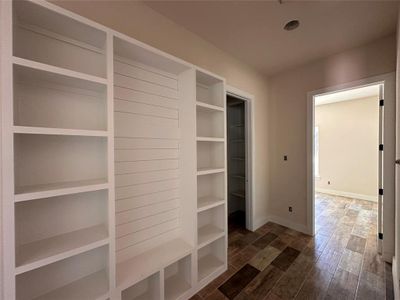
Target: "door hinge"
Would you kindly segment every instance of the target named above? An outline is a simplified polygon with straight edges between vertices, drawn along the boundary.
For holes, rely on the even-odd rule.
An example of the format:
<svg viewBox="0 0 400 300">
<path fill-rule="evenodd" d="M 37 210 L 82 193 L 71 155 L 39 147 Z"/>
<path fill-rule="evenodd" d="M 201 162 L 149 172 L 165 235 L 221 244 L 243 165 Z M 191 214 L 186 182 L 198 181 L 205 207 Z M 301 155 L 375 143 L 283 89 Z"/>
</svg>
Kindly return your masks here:
<svg viewBox="0 0 400 300">
<path fill-rule="evenodd" d="M 384 150 L 384 146 L 385 145 L 381 144 L 379 146 L 379 151 L 383 151 Z"/>
<path fill-rule="evenodd" d="M 384 190 L 383 189 L 379 189 L 379 195 L 383 195 L 384 194 Z"/>
<path fill-rule="evenodd" d="M 379 102 L 379 106 L 384 106 L 384 99 L 381 99 Z"/>
<path fill-rule="evenodd" d="M 378 236 L 379 239 L 382 240 L 383 240 L 383 233 L 379 233 Z"/>
</svg>

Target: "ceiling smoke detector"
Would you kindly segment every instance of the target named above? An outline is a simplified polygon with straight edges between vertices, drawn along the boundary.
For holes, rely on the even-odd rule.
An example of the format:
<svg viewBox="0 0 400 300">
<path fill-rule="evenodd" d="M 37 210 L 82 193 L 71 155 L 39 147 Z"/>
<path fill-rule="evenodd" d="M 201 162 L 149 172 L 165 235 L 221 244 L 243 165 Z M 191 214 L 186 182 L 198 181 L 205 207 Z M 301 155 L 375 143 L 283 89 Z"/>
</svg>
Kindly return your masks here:
<svg viewBox="0 0 400 300">
<path fill-rule="evenodd" d="M 285 24 L 284 29 L 287 31 L 291 31 L 299 27 L 300 23 L 298 20 L 293 20 L 289 21 L 289 22 Z"/>
</svg>

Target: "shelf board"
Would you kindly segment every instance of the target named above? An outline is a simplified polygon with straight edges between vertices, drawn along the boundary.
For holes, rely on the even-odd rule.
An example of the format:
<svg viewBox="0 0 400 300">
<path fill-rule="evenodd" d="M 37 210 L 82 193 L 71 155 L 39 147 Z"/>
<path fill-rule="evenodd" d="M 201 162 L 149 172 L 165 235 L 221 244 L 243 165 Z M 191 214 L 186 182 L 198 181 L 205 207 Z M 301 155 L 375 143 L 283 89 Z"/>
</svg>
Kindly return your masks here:
<svg viewBox="0 0 400 300">
<path fill-rule="evenodd" d="M 222 112 L 226 110 L 222 107 L 214 105 L 209 104 L 204 102 L 198 101 L 196 101 L 197 108 L 200 110 L 215 112 Z"/>
<path fill-rule="evenodd" d="M 30 186 L 16 187 L 16 193 L 14 198 L 15 202 L 19 202 L 52 197 L 71 194 L 107 189 L 109 186 L 106 179 L 97 179 L 93 180 L 86 180 L 70 182 L 65 182 Z"/>
<path fill-rule="evenodd" d="M 239 174 L 231 174 L 228 176 L 234 178 L 238 179 L 242 179 L 242 180 L 246 179 L 245 175 Z"/>
<path fill-rule="evenodd" d="M 225 140 L 224 138 L 208 137 L 198 137 L 196 138 L 198 142 L 224 142 Z"/>
<path fill-rule="evenodd" d="M 237 197 L 244 198 L 246 197 L 245 192 L 246 191 L 238 191 L 234 192 L 231 192 L 230 194 Z"/>
<path fill-rule="evenodd" d="M 244 161 L 245 159 L 245 157 L 231 157 L 232 160 Z"/>
<path fill-rule="evenodd" d="M 190 284 L 186 282 L 185 277 L 184 279 L 182 275 L 175 275 L 165 279 L 165 300 L 171 300 L 180 299 L 181 296 L 191 288 Z"/>
<path fill-rule="evenodd" d="M 171 264 L 188 255 L 192 252 L 193 248 L 183 240 L 178 238 L 162 244 L 156 247 L 125 261 L 123 261 L 117 264 L 117 286 L 121 289 L 125 289 Z"/>
<path fill-rule="evenodd" d="M 59 135 L 78 136 L 101 137 L 105 137 L 109 136 L 107 131 L 95 130 L 87 130 L 71 129 L 51 128 L 41 127 L 19 126 L 15 126 L 13 127 L 14 133 L 23 134 L 29 134 L 52 135 Z"/>
<path fill-rule="evenodd" d="M 198 168 L 197 174 L 198 176 L 212 174 L 221 173 L 225 171 L 225 169 L 223 168 L 200 168 L 199 170 Z"/>
<path fill-rule="evenodd" d="M 225 234 L 224 230 L 210 224 L 211 225 L 206 225 L 198 229 L 198 248 L 201 248 L 211 243 L 216 240 L 225 235 Z"/>
<path fill-rule="evenodd" d="M 13 64 L 26 67 L 37 70 L 48 72 L 55 74 L 61 75 L 88 81 L 105 85 L 107 84 L 107 79 L 79 72 L 50 65 L 33 61 L 31 60 L 13 56 Z"/>
<path fill-rule="evenodd" d="M 199 259 L 198 264 L 198 281 L 202 281 L 203 280 L 212 274 L 218 271 L 224 267 L 224 262 L 220 260 L 213 255 L 209 254 Z"/>
<path fill-rule="evenodd" d="M 245 139 L 230 139 L 229 141 L 233 143 L 244 143 L 245 141 Z"/>
<path fill-rule="evenodd" d="M 17 263 L 16 274 L 20 274 L 58 261 L 108 244 L 109 240 L 105 224 L 91 227 L 67 233 L 23 245 L 17 248 Z"/>
<path fill-rule="evenodd" d="M 104 300 L 109 298 L 108 292 L 109 284 L 108 275 L 107 271 L 104 269 L 82 278 L 69 284 L 59 288 L 39 297 L 35 298 L 35 300 L 53 300 L 55 299 L 60 300 L 83 299 L 89 299 Z"/>
<path fill-rule="evenodd" d="M 230 125 L 231 128 L 240 127 L 244 127 L 244 124 L 242 123 L 237 123 L 239 124 L 234 124 Z"/>
<path fill-rule="evenodd" d="M 203 197 L 198 199 L 198 212 L 204 211 L 224 204 L 226 200 L 218 198 L 214 197 Z"/>
</svg>

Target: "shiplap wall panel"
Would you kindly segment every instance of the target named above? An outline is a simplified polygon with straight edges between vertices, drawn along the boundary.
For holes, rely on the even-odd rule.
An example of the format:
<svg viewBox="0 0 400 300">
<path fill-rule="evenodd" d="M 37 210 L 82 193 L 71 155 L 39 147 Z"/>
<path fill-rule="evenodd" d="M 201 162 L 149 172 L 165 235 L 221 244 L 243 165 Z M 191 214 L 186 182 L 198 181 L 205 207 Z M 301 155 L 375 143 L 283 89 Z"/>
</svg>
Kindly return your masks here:
<svg viewBox="0 0 400 300">
<path fill-rule="evenodd" d="M 114 103 L 114 110 L 117 112 L 129 113 L 134 114 L 146 115 L 169 119 L 173 119 L 178 120 L 178 110 L 151 105 L 141 103 L 131 102 L 126 100 L 122 100 L 116 99 Z"/>
<path fill-rule="evenodd" d="M 133 139 L 125 138 L 116 138 L 114 142 L 115 146 L 115 149 L 119 149 L 117 150 L 124 149 L 178 149 L 179 147 L 179 141 L 177 140 L 165 139 L 155 139 L 137 138 Z"/>
<path fill-rule="evenodd" d="M 168 119 L 142 115 L 138 114 L 133 114 L 127 113 L 115 112 L 115 135 L 119 137 L 125 137 L 140 138 L 144 137 L 149 138 L 166 138 L 175 139 L 179 138 L 179 124 L 178 120 L 172 119 Z"/>
<path fill-rule="evenodd" d="M 156 107 L 156 106 L 174 109 L 178 109 L 179 105 L 179 101 L 176 99 L 167 98 L 156 95 L 145 93 L 146 92 L 137 91 L 126 88 L 115 86 L 114 89 L 114 98 L 116 99 L 129 101 L 137 103 L 144 103 Z"/>
<path fill-rule="evenodd" d="M 149 239 L 149 237 L 153 237 L 168 231 L 178 228 L 179 224 L 178 218 L 165 222 L 161 222 L 161 220 L 155 225 L 151 227 L 126 235 L 117 239 L 116 243 L 116 247 L 117 251 L 136 244 Z"/>
<path fill-rule="evenodd" d="M 179 157 L 179 140 L 180 134 L 179 119 L 178 81 L 176 76 L 123 59 L 118 58 L 114 62 L 114 86 L 115 157 L 116 215 L 116 240 L 117 262 L 138 254 L 149 246 L 175 236 L 179 230 L 179 206 L 180 201 L 179 184 L 180 180 Z"/>
<path fill-rule="evenodd" d="M 119 162 L 122 161 L 134 161 L 151 160 L 174 159 L 179 159 L 179 150 L 175 149 L 141 149 L 135 150 L 137 149 L 129 150 L 124 149 L 122 150 L 115 150 L 115 161 Z"/>
<path fill-rule="evenodd" d="M 122 262 L 136 255 L 144 252 L 153 247 L 155 243 L 160 244 L 167 242 L 173 239 L 178 237 L 180 233 L 180 229 L 178 227 L 167 232 L 164 232 L 157 236 L 155 236 L 147 240 L 145 240 L 138 244 L 118 250 L 116 259 L 118 263 Z"/>
<path fill-rule="evenodd" d="M 116 205 L 116 212 L 120 212 L 136 208 L 154 204 L 160 202 L 174 199 L 179 198 L 179 190 L 175 188 L 169 190 L 148 194 L 141 196 L 134 197 L 125 199 L 117 200 Z"/>
<path fill-rule="evenodd" d="M 168 170 L 164 171 L 158 171 L 139 173 L 132 174 L 116 175 L 115 180 L 115 187 L 121 187 L 141 184 L 145 183 L 158 182 L 166 180 L 173 178 L 179 178 L 179 170 Z"/>
<path fill-rule="evenodd" d="M 131 222 L 140 218 L 143 218 L 151 216 L 170 210 L 174 209 L 179 207 L 179 199 L 174 199 L 166 201 L 160 203 L 156 203 L 148 206 L 136 208 L 121 212 L 119 212 L 115 215 L 117 216 L 116 223 L 118 225 L 124 224 L 128 222 Z"/>
<path fill-rule="evenodd" d="M 179 180 L 175 179 L 170 179 L 172 180 L 168 180 L 160 182 L 150 183 L 132 186 L 125 187 L 121 187 L 116 190 L 116 199 L 118 200 L 136 196 L 140 196 L 152 193 L 164 191 L 171 189 L 178 188 L 179 186 Z"/>
<path fill-rule="evenodd" d="M 117 58 L 114 64 L 114 71 L 115 73 L 127 76 L 152 83 L 156 83 L 159 85 L 171 88 L 172 89 L 177 90 L 178 86 L 177 80 L 176 76 L 162 74 L 158 71 L 148 70 L 148 67 L 130 62 L 124 61 Z"/>
<path fill-rule="evenodd" d="M 148 228 L 158 224 L 173 220 L 178 218 L 179 211 L 178 209 L 174 209 L 152 216 L 146 218 L 140 219 L 127 223 L 121 225 L 117 228 L 116 233 L 117 238 Z"/>
<path fill-rule="evenodd" d="M 126 174 L 144 172 L 148 171 L 161 170 L 166 170 L 177 169 L 179 166 L 179 162 L 175 159 L 169 160 L 142 161 L 128 162 L 115 162 L 115 174 Z"/>
<path fill-rule="evenodd" d="M 122 87 L 130 89 L 144 92 L 155 95 L 161 96 L 167 98 L 174 99 L 178 99 L 178 93 L 177 89 L 170 88 L 157 84 L 138 79 L 130 77 L 129 75 L 122 75 L 115 73 L 114 78 L 116 86 Z"/>
</svg>

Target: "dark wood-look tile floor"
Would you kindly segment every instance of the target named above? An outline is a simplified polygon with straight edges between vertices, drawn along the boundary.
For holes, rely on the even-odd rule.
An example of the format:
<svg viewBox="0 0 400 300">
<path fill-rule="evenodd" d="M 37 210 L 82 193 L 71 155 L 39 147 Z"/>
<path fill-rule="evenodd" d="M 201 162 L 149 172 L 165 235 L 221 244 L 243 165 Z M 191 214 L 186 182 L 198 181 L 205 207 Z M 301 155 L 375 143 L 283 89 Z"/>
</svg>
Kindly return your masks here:
<svg viewBox="0 0 400 300">
<path fill-rule="evenodd" d="M 322 194 L 317 194 L 315 210 L 316 216 L 316 235 L 313 237 L 271 222 L 266 224 L 254 232 L 245 230 L 242 223 L 232 222 L 229 227 L 228 250 L 228 270 L 195 295 L 192 299 L 223 300 L 229 299 L 246 300 L 258 299 L 269 300 L 304 299 L 355 299 L 359 300 L 382 299 L 394 299 L 390 264 L 385 264 L 377 252 L 376 233 L 377 215 L 376 203 Z"/>
</svg>

